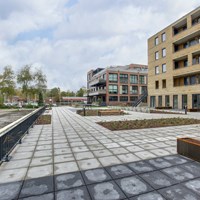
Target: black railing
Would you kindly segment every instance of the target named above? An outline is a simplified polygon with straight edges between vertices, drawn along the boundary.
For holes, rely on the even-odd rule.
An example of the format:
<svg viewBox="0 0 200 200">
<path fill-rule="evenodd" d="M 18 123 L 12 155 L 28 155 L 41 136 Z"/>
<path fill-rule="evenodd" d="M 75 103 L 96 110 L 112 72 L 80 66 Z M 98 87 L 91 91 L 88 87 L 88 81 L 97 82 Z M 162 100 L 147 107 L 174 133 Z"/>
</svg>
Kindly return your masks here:
<svg viewBox="0 0 200 200">
<path fill-rule="evenodd" d="M 146 92 L 142 95 L 141 95 L 139 99 L 135 102 L 134 102 L 132 106 L 135 107 L 137 107 L 148 95 L 148 93 Z"/>
<path fill-rule="evenodd" d="M 0 163 L 3 161 L 9 161 L 9 155 L 15 146 L 19 143 L 21 143 L 21 140 L 23 136 L 27 133 L 28 133 L 28 129 L 32 126 L 40 115 L 45 111 L 45 107 L 43 107 L 28 115 L 23 119 L 17 123 L 12 126 L 8 127 L 8 129 L 7 129 L 1 133 L 0 134 Z"/>
</svg>

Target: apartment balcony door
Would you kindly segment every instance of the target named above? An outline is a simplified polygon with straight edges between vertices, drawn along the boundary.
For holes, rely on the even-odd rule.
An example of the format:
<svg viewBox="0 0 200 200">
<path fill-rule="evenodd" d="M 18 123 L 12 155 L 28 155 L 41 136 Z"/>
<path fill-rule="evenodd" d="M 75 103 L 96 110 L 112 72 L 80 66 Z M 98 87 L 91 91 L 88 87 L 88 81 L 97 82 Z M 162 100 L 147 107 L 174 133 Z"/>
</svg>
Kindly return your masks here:
<svg viewBox="0 0 200 200">
<path fill-rule="evenodd" d="M 173 107 L 174 109 L 178 109 L 178 95 L 173 95 Z"/>
<path fill-rule="evenodd" d="M 193 94 L 192 97 L 192 105 L 194 109 L 200 109 L 200 94 Z"/>
<path fill-rule="evenodd" d="M 155 107 L 156 105 L 155 96 L 151 96 L 150 99 L 150 107 Z"/>
</svg>

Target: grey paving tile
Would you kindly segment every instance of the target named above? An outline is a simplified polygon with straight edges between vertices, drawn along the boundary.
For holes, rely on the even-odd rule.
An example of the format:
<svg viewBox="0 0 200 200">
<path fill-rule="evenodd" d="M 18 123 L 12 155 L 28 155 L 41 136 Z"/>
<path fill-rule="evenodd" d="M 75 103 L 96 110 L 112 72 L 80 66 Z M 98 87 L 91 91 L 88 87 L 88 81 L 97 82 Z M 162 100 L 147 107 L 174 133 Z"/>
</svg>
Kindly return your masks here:
<svg viewBox="0 0 200 200">
<path fill-rule="evenodd" d="M 157 192 L 156 191 L 152 191 L 154 192 L 151 192 L 137 196 L 137 197 L 130 198 L 129 200 L 167 200 Z"/>
<path fill-rule="evenodd" d="M 77 172 L 75 173 L 71 173 L 59 175 L 55 177 L 55 186 L 56 190 L 63 190 L 72 188 L 77 187 L 83 186 L 84 184 L 84 182 L 80 173 L 81 172 Z"/>
<path fill-rule="evenodd" d="M 195 176 L 191 173 L 177 166 L 173 167 L 172 167 L 164 169 L 161 171 L 164 173 L 168 176 L 177 181 L 181 182 L 189 180 L 195 178 Z"/>
<path fill-rule="evenodd" d="M 103 157 L 99 158 L 99 160 L 103 166 L 107 166 L 112 165 L 121 164 L 121 161 L 115 156 L 106 156 L 108 157 Z"/>
<path fill-rule="evenodd" d="M 141 161 L 137 162 L 129 163 L 127 166 L 130 168 L 137 174 L 148 172 L 154 171 L 155 169 L 155 168 L 146 162 L 144 161 Z"/>
<path fill-rule="evenodd" d="M 196 179 L 183 183 L 183 185 L 192 191 L 196 193 L 200 196 L 200 178 Z"/>
<path fill-rule="evenodd" d="M 173 186 L 159 190 L 158 192 L 166 198 L 166 199 L 171 200 L 199 200 L 200 197 L 192 191 L 191 191 L 180 185 L 177 185 Z"/>
<path fill-rule="evenodd" d="M 58 155 L 54 156 L 54 163 L 59 163 L 73 161 L 75 160 L 73 154 L 61 154 L 63 155 Z"/>
<path fill-rule="evenodd" d="M 171 167 L 173 165 L 171 163 L 167 161 L 162 158 L 156 158 L 154 159 L 153 159 L 146 161 L 154 167 L 158 169 L 167 168 L 167 167 Z"/>
<path fill-rule="evenodd" d="M 92 152 L 81 152 L 77 153 L 74 153 L 74 155 L 76 159 L 76 160 L 80 160 L 94 158 L 94 154 L 93 156 Z"/>
<path fill-rule="evenodd" d="M 54 193 L 51 193 L 47 194 L 36 196 L 29 197 L 20 199 L 21 200 L 54 200 Z"/>
<path fill-rule="evenodd" d="M 67 190 L 63 190 L 56 193 L 56 200 L 66 200 L 66 198 L 70 200 L 89 200 L 91 199 L 87 190 L 85 186 L 83 186 L 81 187 L 75 188 Z"/>
<path fill-rule="evenodd" d="M 63 163 L 55 163 L 54 166 L 54 174 L 58 175 L 59 174 L 67 173 L 72 172 L 79 171 L 79 169 L 76 162 L 65 162 Z"/>
<path fill-rule="evenodd" d="M 150 184 L 154 189 L 160 189 L 162 188 L 171 186 L 177 183 L 177 181 L 174 181 L 176 180 L 170 178 L 161 172 L 159 171 L 153 171 L 155 172 L 151 172 L 140 175 L 140 177 Z"/>
<path fill-rule="evenodd" d="M 182 156 L 178 155 L 169 155 L 171 156 L 166 156 L 162 158 L 166 160 L 169 162 L 173 165 L 177 165 L 186 163 L 191 162 L 192 162 L 192 160 Z"/>
<path fill-rule="evenodd" d="M 112 155 L 112 154 L 109 150 L 105 149 L 101 150 L 93 151 L 94 155 L 97 157 L 103 157 Z"/>
<path fill-rule="evenodd" d="M 193 163 L 187 163 L 179 166 L 182 168 L 193 174 L 195 177 L 200 177 L 200 163 L 196 162 L 191 162 Z"/>
<path fill-rule="evenodd" d="M 53 187 L 54 189 L 53 182 L 53 177 L 51 176 L 49 177 L 45 177 L 34 179 L 25 180 L 24 184 L 23 185 L 22 189 L 20 193 L 20 198 L 22 198 L 30 196 L 39 195 L 47 193 L 53 192 Z"/>
<path fill-rule="evenodd" d="M 97 159 L 93 158 L 92 159 L 82 160 L 77 161 L 78 165 L 81 170 L 86 170 L 96 168 L 101 167 L 101 165 L 99 161 Z"/>
<path fill-rule="evenodd" d="M 131 176 L 133 177 L 129 177 L 116 180 L 117 183 L 122 190 L 126 195 L 126 196 L 130 197 L 135 196 L 152 191 L 153 189 L 145 182 L 140 178 L 137 176 Z"/>
<path fill-rule="evenodd" d="M 22 182 L 11 182 L 13 183 L 0 184 L 0 200 L 4 200 L 17 199 L 22 185 Z"/>
<path fill-rule="evenodd" d="M 131 153 L 127 153 L 129 154 L 125 154 L 117 155 L 117 156 L 123 163 L 132 162 L 140 160 L 140 158 L 139 158 L 135 155 Z"/>
<path fill-rule="evenodd" d="M 105 169 L 101 168 L 97 169 L 95 169 L 84 171 L 82 173 L 84 179 L 86 183 L 86 184 L 90 184 L 94 183 L 101 182 L 109 180 L 111 180 L 111 178 L 109 174 L 107 173 Z"/>
<path fill-rule="evenodd" d="M 108 181 L 110 182 L 105 182 L 93 185 L 88 186 L 89 192 L 93 200 L 117 200 L 124 199 L 125 197 L 125 196 L 118 186 L 113 182 L 115 181 Z"/>
<path fill-rule="evenodd" d="M 40 177 L 51 176 L 53 174 L 53 170 L 52 165 L 43 165 L 45 166 L 41 166 L 31 167 L 29 168 L 27 174 L 27 178 L 36 178 Z"/>
<path fill-rule="evenodd" d="M 114 165 L 116 166 L 107 167 L 106 169 L 110 175 L 111 175 L 113 179 L 120 178 L 128 176 L 131 176 L 135 174 L 132 170 L 131 170 L 125 165 Z"/>
</svg>

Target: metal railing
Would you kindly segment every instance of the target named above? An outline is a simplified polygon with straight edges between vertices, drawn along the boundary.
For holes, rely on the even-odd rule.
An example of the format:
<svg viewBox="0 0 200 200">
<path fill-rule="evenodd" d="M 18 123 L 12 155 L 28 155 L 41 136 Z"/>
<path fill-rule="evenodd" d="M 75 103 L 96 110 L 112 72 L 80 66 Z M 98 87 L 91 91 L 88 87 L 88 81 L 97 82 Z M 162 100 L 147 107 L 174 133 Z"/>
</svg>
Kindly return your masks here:
<svg viewBox="0 0 200 200">
<path fill-rule="evenodd" d="M 0 164 L 4 161 L 9 161 L 10 157 L 9 155 L 16 145 L 20 143 L 23 136 L 27 133 L 28 133 L 28 129 L 32 126 L 40 115 L 45 111 L 45 107 L 43 107 L 38 109 L 23 117 L 7 126 L 1 129 L 0 130 Z"/>
</svg>

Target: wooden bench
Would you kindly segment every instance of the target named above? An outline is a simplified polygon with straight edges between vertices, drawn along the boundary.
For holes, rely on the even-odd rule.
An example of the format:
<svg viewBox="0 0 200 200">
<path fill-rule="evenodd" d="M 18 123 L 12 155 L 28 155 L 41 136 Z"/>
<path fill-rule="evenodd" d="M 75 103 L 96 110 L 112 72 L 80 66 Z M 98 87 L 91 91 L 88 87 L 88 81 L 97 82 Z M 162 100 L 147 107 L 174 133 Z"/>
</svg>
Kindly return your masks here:
<svg viewBox="0 0 200 200">
<path fill-rule="evenodd" d="M 125 113 L 123 111 L 119 110 L 102 110 L 104 111 L 100 110 L 102 111 L 98 111 L 98 116 L 103 116 L 116 115 L 122 115 Z"/>
</svg>

